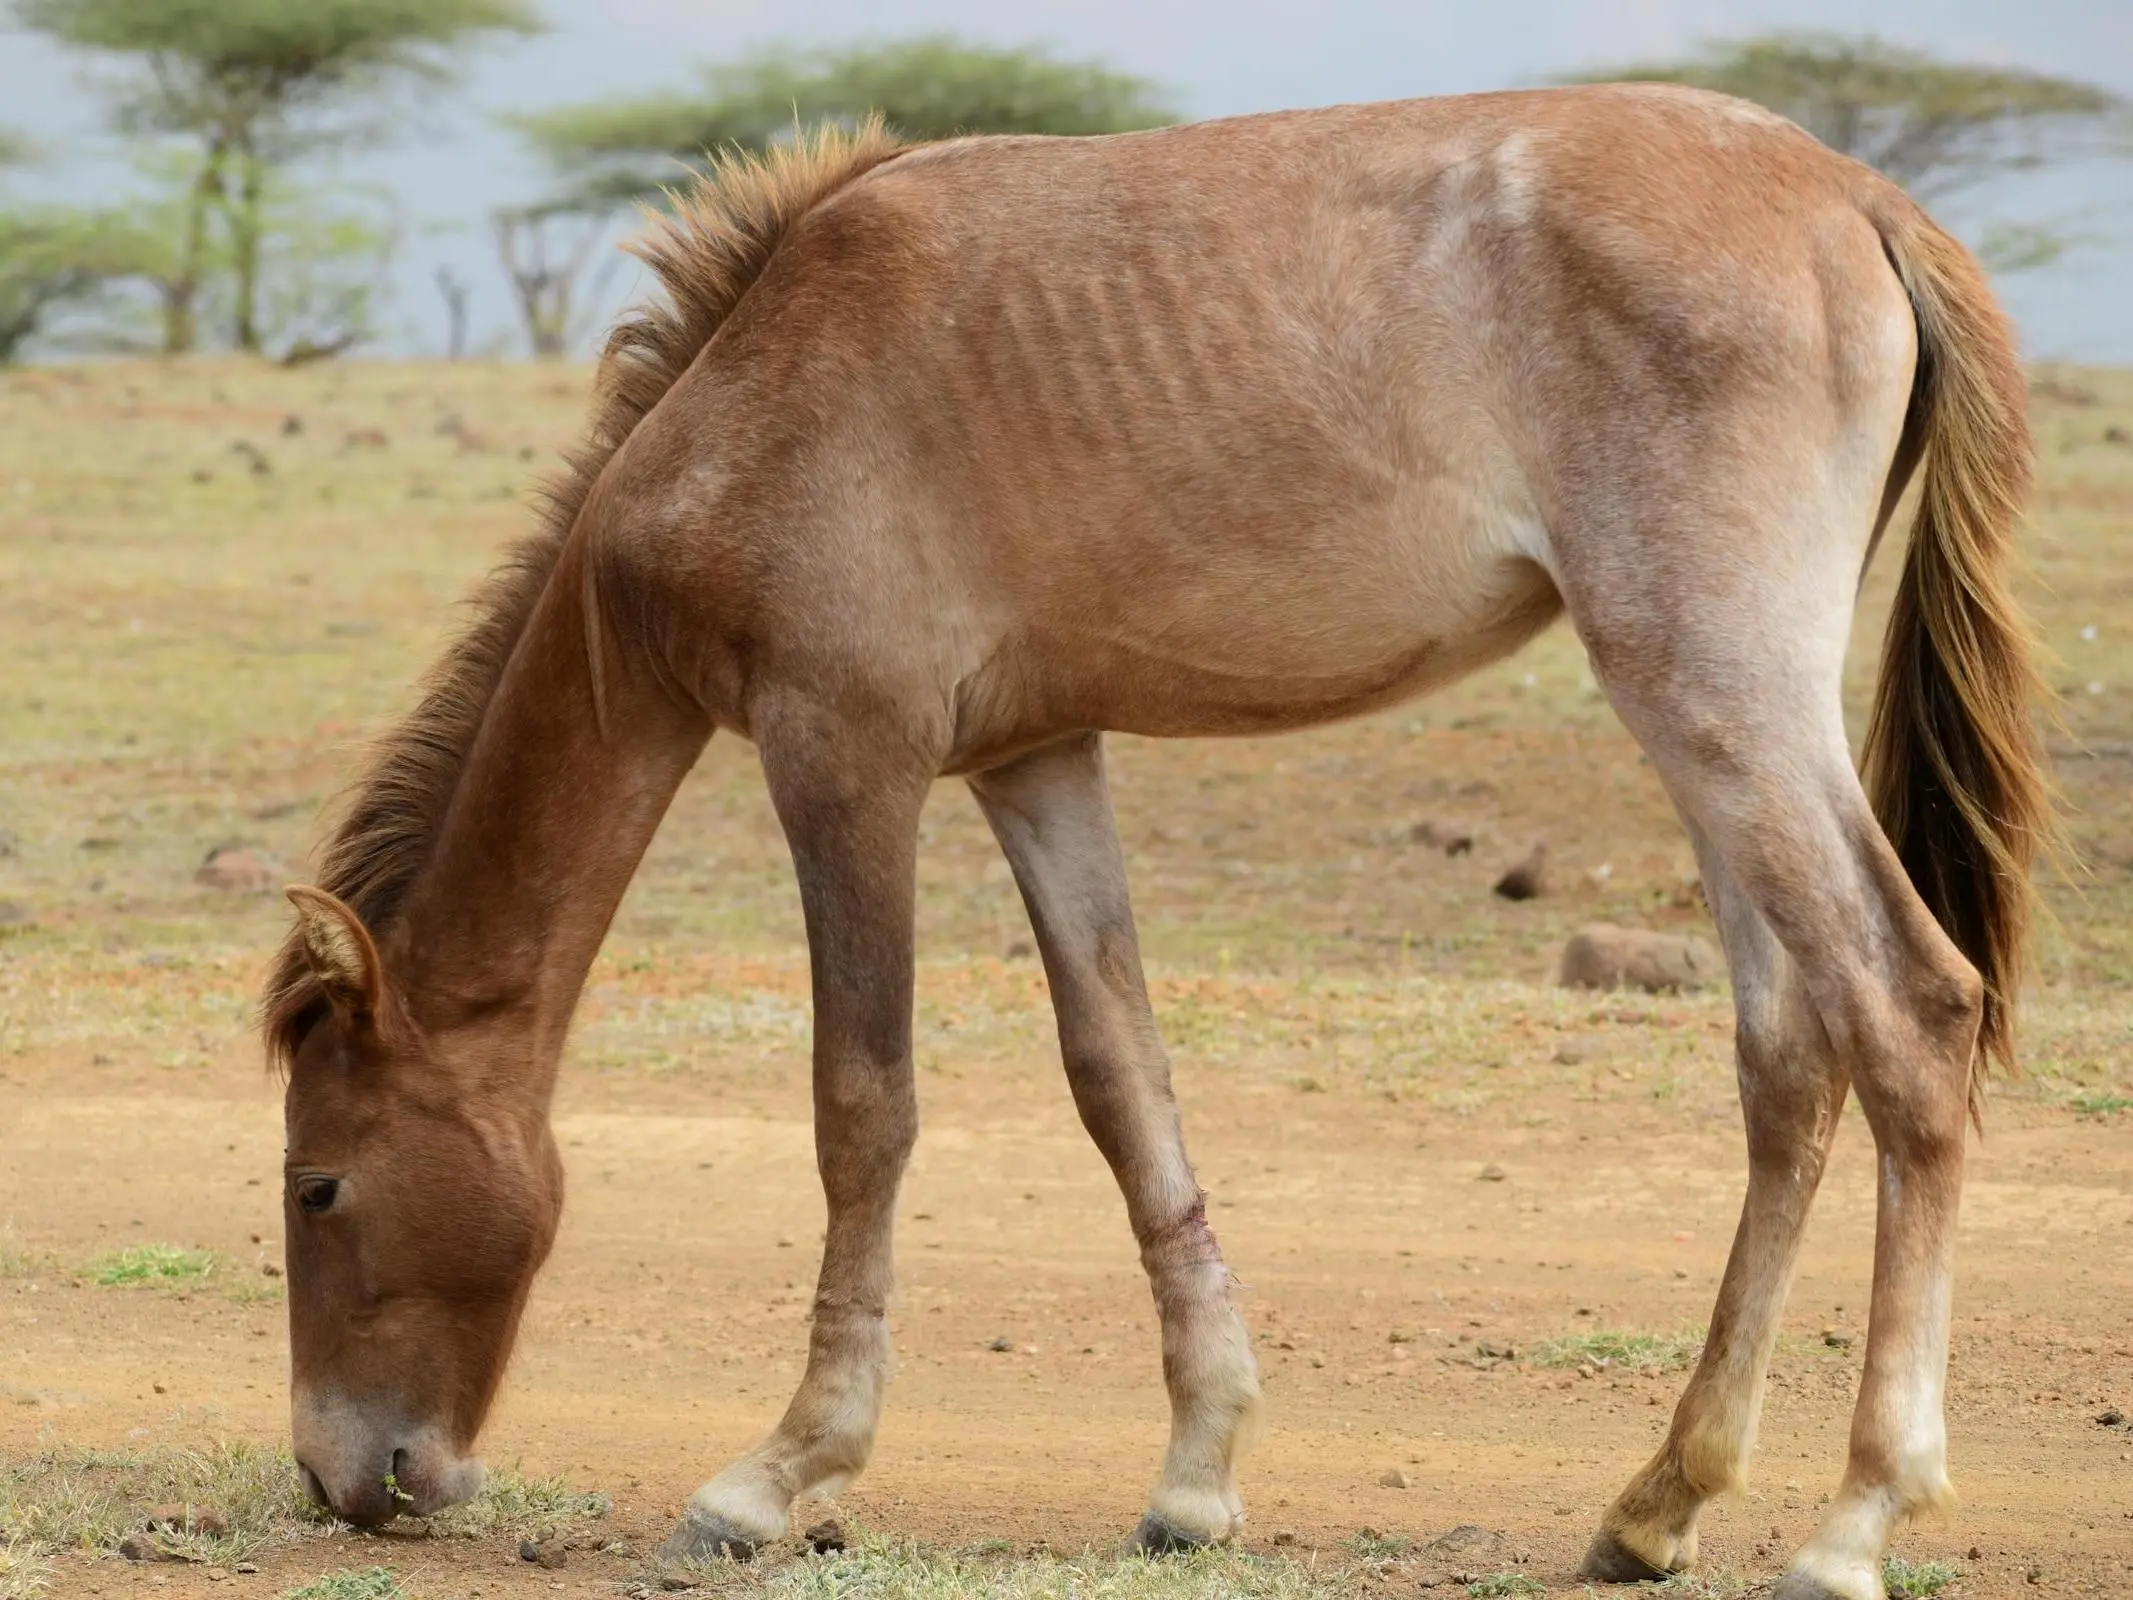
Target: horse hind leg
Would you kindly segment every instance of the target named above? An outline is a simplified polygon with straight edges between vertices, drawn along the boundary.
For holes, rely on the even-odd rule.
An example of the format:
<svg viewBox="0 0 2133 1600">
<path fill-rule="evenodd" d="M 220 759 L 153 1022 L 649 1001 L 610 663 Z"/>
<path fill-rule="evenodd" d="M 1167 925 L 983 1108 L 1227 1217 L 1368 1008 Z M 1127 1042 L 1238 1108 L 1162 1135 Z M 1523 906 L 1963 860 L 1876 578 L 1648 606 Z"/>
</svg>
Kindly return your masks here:
<svg viewBox="0 0 2133 1600">
<path fill-rule="evenodd" d="M 1172 1430 L 1161 1473 L 1132 1545 L 1149 1554 L 1225 1541 L 1242 1528 L 1243 1510 L 1235 1480 L 1236 1463 L 1256 1437 L 1261 1402 L 1256 1365 L 1185 1149 L 1165 1055 L 1147 997 L 1122 859 L 1104 777 L 1100 740 L 1092 735 L 1051 746 L 973 779 L 972 788 L 1012 866 L 1027 905 L 1051 985 L 1069 1084 L 1083 1122 L 1117 1178 L 1159 1313 L 1164 1377 L 1172 1406 Z"/>
<path fill-rule="evenodd" d="M 795 860 L 809 944 L 814 1014 L 813 1082 L 818 1165 L 827 1203 L 827 1226 L 804 1375 L 783 1417 L 770 1436 L 699 1489 L 664 1552 L 669 1559 L 745 1556 L 786 1534 L 792 1504 L 811 1490 L 834 1491 L 862 1471 L 871 1453 L 891 1356 L 887 1309 L 893 1283 L 892 1232 L 897 1193 L 918 1126 L 911 1049 L 915 868 L 918 820 L 933 773 L 914 763 L 913 745 L 802 706 L 760 711 L 755 719 L 771 796 Z"/>
<path fill-rule="evenodd" d="M 1654 1579 L 1695 1565 L 1699 1514 L 1710 1500 L 1744 1487 L 1763 1401 L 1765 1377 L 1808 1216 L 1842 1109 L 1849 1079 L 1813 1016 L 1811 999 L 1769 926 L 1705 840 L 1696 840 L 1702 877 L 1728 956 L 1735 991 L 1737 1068 L 1750 1156 L 1748 1190 L 1702 1352 L 1659 1450 L 1611 1505 L 1584 1561 L 1583 1576 L 1608 1583 Z"/>
<path fill-rule="evenodd" d="M 1755 1097 L 1775 1093 L 1778 1105 L 1827 1105 L 1845 1075 L 1856 1089 L 1877 1146 L 1878 1220 L 1865 1370 L 1854 1414 L 1846 1472 L 1820 1530 L 1798 1554 L 1776 1592 L 1784 1600 L 1881 1600 L 1880 1557 L 1897 1523 L 1946 1499 L 1944 1396 L 1954 1229 L 1962 1176 L 1971 1067 L 1982 1011 L 1981 981 L 1923 904 L 1868 806 L 1845 747 L 1839 684 L 1857 540 L 1801 542 L 1762 531 L 1730 542 L 1727 563 L 1704 562 L 1694 583 L 1658 589 L 1625 564 L 1606 573 L 1605 594 L 1572 584 L 1571 604 L 1610 694 L 1684 813 L 1784 955 L 1776 1038 L 1823 1060 L 1824 1089 L 1767 1053 L 1751 1024 L 1741 1062 L 1753 1138 L 1773 1140 L 1751 1167 L 1750 1209 L 1727 1276 L 1731 1290 L 1781 1285 L 1777 1244 L 1798 1234 L 1784 1208 L 1803 1208 L 1812 1185 L 1779 1172 L 1788 1150 L 1805 1158 L 1819 1138 L 1798 1110 L 1765 1118 Z M 1755 1348 L 1777 1296 L 1727 1333 L 1728 1301 L 1722 1298 L 1707 1359 L 1676 1426 L 1683 1443 L 1673 1466 L 1655 1464 L 1611 1515 L 1609 1531 L 1638 1557 L 1681 1559 L 1691 1500 L 1728 1477 L 1752 1430 L 1750 1359 L 1729 1379 L 1723 1363 Z M 1668 550 L 1692 549 L 1693 535 L 1675 529 Z"/>
</svg>

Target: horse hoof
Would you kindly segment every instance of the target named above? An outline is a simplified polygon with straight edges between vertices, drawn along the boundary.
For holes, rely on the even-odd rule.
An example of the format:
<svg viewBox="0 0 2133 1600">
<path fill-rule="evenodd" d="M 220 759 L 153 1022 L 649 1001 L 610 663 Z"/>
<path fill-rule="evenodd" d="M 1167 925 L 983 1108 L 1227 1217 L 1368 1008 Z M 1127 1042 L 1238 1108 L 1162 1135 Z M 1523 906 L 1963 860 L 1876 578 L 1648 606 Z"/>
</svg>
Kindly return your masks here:
<svg viewBox="0 0 2133 1600">
<path fill-rule="evenodd" d="M 715 1560 L 750 1561 L 756 1553 L 761 1542 L 721 1518 L 692 1510 L 686 1513 L 662 1548 L 662 1560 L 675 1563 L 702 1563 Z"/>
<path fill-rule="evenodd" d="M 1631 1549 L 1611 1530 L 1603 1528 L 1591 1542 L 1578 1575 L 1585 1580 L 1604 1583 L 1633 1583 L 1662 1581 L 1672 1575 L 1668 1570 L 1655 1565 Z"/>
<path fill-rule="evenodd" d="M 1181 1554 L 1208 1547 L 1210 1541 L 1203 1537 L 1189 1533 L 1162 1519 L 1151 1511 L 1142 1518 L 1127 1544 L 1127 1554 L 1157 1557 Z"/>
</svg>

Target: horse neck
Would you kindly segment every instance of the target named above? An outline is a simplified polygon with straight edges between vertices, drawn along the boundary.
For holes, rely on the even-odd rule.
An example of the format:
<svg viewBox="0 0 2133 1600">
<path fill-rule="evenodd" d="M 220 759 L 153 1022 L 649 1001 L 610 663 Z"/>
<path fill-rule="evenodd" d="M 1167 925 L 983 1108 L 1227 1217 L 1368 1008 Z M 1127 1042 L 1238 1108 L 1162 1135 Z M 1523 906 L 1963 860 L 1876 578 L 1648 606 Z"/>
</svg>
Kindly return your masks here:
<svg viewBox="0 0 2133 1600">
<path fill-rule="evenodd" d="M 385 959 L 411 1015 L 433 1037 L 476 1026 L 497 1030 L 488 1053 L 545 1106 L 571 1013 L 612 917 L 668 805 L 708 738 L 711 725 L 602 614 L 591 558 L 574 537 L 532 612 L 486 710 L 425 865 L 385 943 Z"/>
</svg>

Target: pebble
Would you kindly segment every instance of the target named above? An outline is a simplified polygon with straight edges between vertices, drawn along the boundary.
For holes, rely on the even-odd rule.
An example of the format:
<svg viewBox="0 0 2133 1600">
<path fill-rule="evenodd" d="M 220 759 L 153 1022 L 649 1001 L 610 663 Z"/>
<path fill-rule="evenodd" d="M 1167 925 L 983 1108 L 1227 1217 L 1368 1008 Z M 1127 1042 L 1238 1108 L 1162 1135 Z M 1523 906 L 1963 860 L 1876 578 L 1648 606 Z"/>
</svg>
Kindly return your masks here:
<svg viewBox="0 0 2133 1600">
<path fill-rule="evenodd" d="M 998 1336 L 989 1341 L 987 1349 L 996 1353 L 1011 1353 L 1015 1348 L 1013 1341 L 1005 1336 Z"/>
<path fill-rule="evenodd" d="M 846 1548 L 846 1535 L 840 1523 L 834 1519 L 829 1519 L 809 1527 L 804 1534 L 805 1541 L 816 1554 L 823 1554 L 842 1551 Z"/>
<path fill-rule="evenodd" d="M 1548 851 L 1546 843 L 1537 843 L 1527 857 L 1509 868 L 1493 886 L 1493 892 L 1499 897 L 1516 902 L 1525 901 L 1539 896 L 1546 891 L 1546 867 Z"/>
<path fill-rule="evenodd" d="M 1494 1163 L 1489 1163 L 1482 1168 L 1478 1174 L 1479 1181 L 1492 1182 L 1501 1182 L 1506 1181 L 1508 1174 L 1504 1168 Z"/>
<path fill-rule="evenodd" d="M 1380 1475 L 1378 1482 L 1381 1487 L 1399 1490 L 1403 1490 L 1409 1487 L 1409 1482 L 1403 1471 L 1397 1467 L 1388 1469 Z"/>
<path fill-rule="evenodd" d="M 225 1536 L 229 1530 L 226 1518 L 214 1509 L 178 1503 L 170 1503 L 154 1507 L 144 1524 L 148 1531 L 189 1532 L 215 1537 Z M 159 1383 L 154 1385 L 157 1392 L 164 1392 L 165 1386 Z"/>
</svg>

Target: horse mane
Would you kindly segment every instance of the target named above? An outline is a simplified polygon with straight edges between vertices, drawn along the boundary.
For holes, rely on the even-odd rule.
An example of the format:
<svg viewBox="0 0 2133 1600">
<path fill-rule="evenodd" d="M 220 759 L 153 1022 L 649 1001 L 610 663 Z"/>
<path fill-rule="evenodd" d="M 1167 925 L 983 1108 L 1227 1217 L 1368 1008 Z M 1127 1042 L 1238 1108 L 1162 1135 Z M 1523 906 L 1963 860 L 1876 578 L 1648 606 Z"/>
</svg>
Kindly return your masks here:
<svg viewBox="0 0 2133 1600">
<path fill-rule="evenodd" d="M 647 228 L 624 247 L 652 269 L 667 297 L 632 310 L 611 332 L 600 360 L 587 436 L 541 489 L 544 509 L 540 531 L 518 542 L 468 599 L 469 619 L 424 676 L 416 707 L 374 742 L 319 862 L 317 885 L 346 903 L 374 934 L 396 913 L 427 858 L 497 686 L 597 478 L 624 440 L 688 368 L 764 269 L 796 220 L 828 196 L 895 154 L 901 148 L 875 117 L 848 131 L 830 125 L 757 156 L 723 151 L 681 191 L 668 191 L 669 212 L 649 214 Z M 262 999 L 262 1029 L 270 1058 L 285 1067 L 326 1002 L 297 933 L 291 930 L 273 961 Z"/>
</svg>

